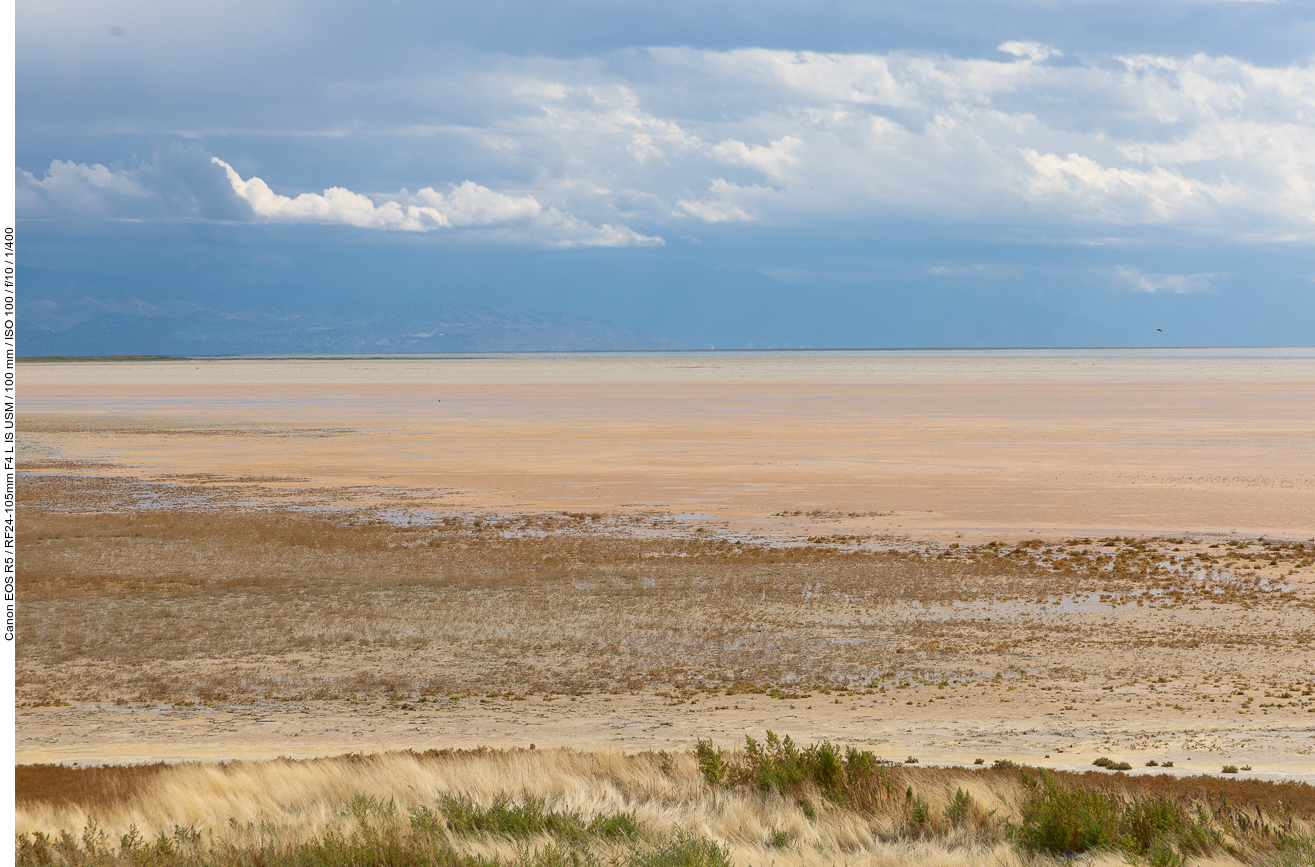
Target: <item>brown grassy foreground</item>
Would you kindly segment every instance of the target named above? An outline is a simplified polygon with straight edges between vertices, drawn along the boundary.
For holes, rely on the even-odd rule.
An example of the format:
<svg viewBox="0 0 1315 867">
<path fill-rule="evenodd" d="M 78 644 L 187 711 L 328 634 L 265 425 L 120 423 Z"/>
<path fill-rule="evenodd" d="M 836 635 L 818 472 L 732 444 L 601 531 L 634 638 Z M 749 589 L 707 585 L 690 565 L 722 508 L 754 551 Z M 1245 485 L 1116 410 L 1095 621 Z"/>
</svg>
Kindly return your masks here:
<svg viewBox="0 0 1315 867">
<path fill-rule="evenodd" d="M 1050 855 L 1088 853 L 1090 864 L 1310 864 L 1315 797 L 1312 786 L 1218 779 L 1057 774 L 1023 768 L 945 769 L 888 765 L 865 753 L 818 744 L 806 749 L 773 739 L 732 754 L 707 748 L 676 753 L 485 750 L 343 756 L 320 760 L 74 769 L 56 766 L 20 766 L 16 779 L 19 862 L 25 865 L 82 864 L 487 864 L 490 860 L 543 867 L 563 864 L 692 865 L 808 864 L 891 865 L 1023 865 Z"/>
<path fill-rule="evenodd" d="M 189 486 L 38 475 L 22 480 L 18 695 L 26 703 L 125 701 L 359 700 L 381 695 L 399 702 L 450 696 L 656 692 L 688 699 L 694 691 L 847 690 L 882 696 L 902 682 L 942 685 L 934 700 L 950 700 L 970 684 L 999 686 L 1001 675 L 1056 712 L 1092 698 L 1078 687 L 1090 678 L 1122 688 L 1119 698 L 1244 713 L 1304 713 L 1314 684 L 1300 678 L 1314 635 L 1310 573 L 1315 546 L 1297 542 L 1241 540 L 1210 545 L 1181 539 L 1088 539 L 932 549 L 858 550 L 854 539 L 821 537 L 789 548 L 671 530 L 671 520 L 579 514 L 439 517 L 404 525 L 369 512 L 334 514 L 239 509 Z"/>
</svg>

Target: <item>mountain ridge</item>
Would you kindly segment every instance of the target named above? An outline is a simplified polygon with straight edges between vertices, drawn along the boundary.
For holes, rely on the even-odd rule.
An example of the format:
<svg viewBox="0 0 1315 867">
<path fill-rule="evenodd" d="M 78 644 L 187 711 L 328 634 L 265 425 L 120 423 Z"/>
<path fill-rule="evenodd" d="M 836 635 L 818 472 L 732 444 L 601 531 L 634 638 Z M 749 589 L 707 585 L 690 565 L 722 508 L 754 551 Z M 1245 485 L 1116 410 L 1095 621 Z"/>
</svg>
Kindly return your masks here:
<svg viewBox="0 0 1315 867">
<path fill-rule="evenodd" d="M 373 307 L 367 312 L 281 309 L 272 305 L 209 305 L 157 293 L 138 293 L 115 285 L 110 278 L 88 272 L 64 272 L 23 269 L 17 320 L 19 351 L 24 356 L 205 355 L 326 353 L 335 354 L 434 352 L 636 350 L 685 348 L 664 336 L 631 331 L 604 320 L 536 310 L 471 303 L 400 302 Z"/>
</svg>

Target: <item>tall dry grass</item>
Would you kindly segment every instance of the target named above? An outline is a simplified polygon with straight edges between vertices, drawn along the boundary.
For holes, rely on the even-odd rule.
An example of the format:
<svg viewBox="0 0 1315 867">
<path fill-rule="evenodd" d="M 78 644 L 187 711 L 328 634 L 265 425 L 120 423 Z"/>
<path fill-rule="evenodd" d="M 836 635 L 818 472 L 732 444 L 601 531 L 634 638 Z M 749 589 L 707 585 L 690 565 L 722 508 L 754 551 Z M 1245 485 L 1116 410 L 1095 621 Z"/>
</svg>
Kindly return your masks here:
<svg viewBox="0 0 1315 867">
<path fill-rule="evenodd" d="M 708 785 L 693 754 L 590 752 L 559 749 L 358 755 L 306 761 L 243 762 L 126 769 L 110 792 L 102 771 L 31 767 L 19 769 L 17 827 L 20 835 L 44 834 L 51 839 L 97 827 L 108 852 L 128 833 L 147 840 L 184 829 L 208 845 L 253 852 L 261 847 L 289 847 L 371 830 L 404 838 L 418 827 L 415 816 L 440 816 L 453 797 L 479 805 L 536 802 L 544 812 L 592 817 L 630 816 L 642 832 L 630 845 L 660 846 L 686 835 L 723 845 L 732 864 L 1023 866 L 1035 860 L 1009 841 L 1008 826 L 1018 824 L 1032 787 L 1020 771 L 889 767 L 880 775 L 891 794 L 858 811 L 838 802 L 807 782 L 790 790 Z M 1309 787 L 1198 780 L 1134 780 L 1109 776 L 1076 783 L 1118 790 L 1131 799 L 1157 797 L 1219 813 L 1223 801 L 1246 818 L 1249 837 L 1237 831 L 1230 844 L 1192 858 L 1192 865 L 1257 863 L 1283 854 L 1282 839 L 1310 838 L 1315 792 Z M 516 862 L 529 849 L 555 844 L 551 835 L 463 834 L 441 828 L 444 842 L 458 852 Z M 1097 851 L 1083 863 L 1103 865 L 1126 863 L 1126 855 Z M 921 803 L 926 817 L 913 822 L 910 804 Z"/>
</svg>

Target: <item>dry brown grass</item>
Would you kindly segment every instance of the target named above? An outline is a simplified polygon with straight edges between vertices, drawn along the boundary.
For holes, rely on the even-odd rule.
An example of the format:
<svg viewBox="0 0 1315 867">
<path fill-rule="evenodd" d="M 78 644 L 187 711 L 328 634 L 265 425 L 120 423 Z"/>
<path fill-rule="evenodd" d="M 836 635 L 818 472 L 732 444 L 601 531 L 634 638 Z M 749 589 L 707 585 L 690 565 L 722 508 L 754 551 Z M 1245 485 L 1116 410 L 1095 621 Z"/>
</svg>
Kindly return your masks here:
<svg viewBox="0 0 1315 867">
<path fill-rule="evenodd" d="M 459 796 L 488 807 L 498 796 L 540 799 L 546 810 L 591 816 L 630 813 L 647 833 L 663 838 L 684 829 L 727 845 L 734 864 L 778 863 L 923 864 L 961 865 L 1026 863 L 1006 842 L 1005 826 L 1017 822 L 1028 790 L 1019 771 L 891 767 L 880 772 L 891 794 L 866 814 L 835 806 L 805 788 L 802 798 L 742 789 L 713 789 L 703 782 L 692 754 L 558 751 L 456 751 L 349 756 L 315 760 L 114 769 L 20 768 L 16 793 L 18 833 L 42 832 L 56 838 L 63 829 L 79 832 L 91 821 L 113 840 L 135 828 L 149 839 L 183 826 L 209 838 L 244 846 L 256 839 L 303 842 L 354 830 L 360 818 L 347 807 L 353 800 L 391 806 L 402 821 L 415 808 L 437 809 L 445 797 Z M 1315 790 L 1303 785 L 1196 779 L 1075 778 L 1080 785 L 1116 790 L 1127 796 L 1163 796 L 1181 804 L 1199 805 L 1226 821 L 1221 805 L 1230 804 L 1276 829 L 1247 840 L 1258 846 L 1277 844 L 1279 830 L 1288 836 L 1307 834 L 1315 811 Z M 513 856 L 519 846 L 513 839 L 453 839 L 453 843 L 485 855 Z M 969 813 L 954 823 L 945 809 L 960 790 L 972 798 Z M 911 797 L 928 805 L 926 825 L 910 826 Z M 1192 863 L 1238 863 L 1221 854 Z M 1120 863 L 1116 856 L 1097 855 L 1087 863 Z"/>
<path fill-rule="evenodd" d="M 19 692 L 21 700 L 218 700 L 256 697 L 359 698 L 372 694 L 412 700 L 449 694 L 568 693 L 766 688 L 862 690 L 875 682 L 966 683 L 1002 672 L 1023 676 L 1044 668 L 1047 677 L 1152 679 L 1143 650 L 1155 647 L 1158 665 L 1177 679 L 1216 678 L 1215 691 L 1224 694 L 1230 661 L 1203 652 L 1245 645 L 1266 655 L 1245 668 L 1262 683 L 1301 690 L 1290 665 L 1313 638 L 1309 624 L 1275 636 L 1269 613 L 1307 611 L 1311 602 L 1291 588 L 1259 579 L 1189 574 L 1167 546 L 1132 540 L 1087 540 L 1083 546 L 998 545 L 965 550 L 860 552 L 841 542 L 779 548 L 656 531 L 662 521 L 580 514 L 442 518 L 407 527 L 366 514 L 231 510 L 201 487 L 42 475 L 23 479 Z M 1296 563 L 1310 554 L 1303 546 L 1273 543 L 1248 549 Z"/>
<path fill-rule="evenodd" d="M 15 769 L 15 802 L 30 806 L 39 804 L 58 809 L 74 808 L 92 813 L 115 810 L 132 801 L 159 774 L 170 771 L 174 766 L 163 763 L 141 765 L 87 767 L 81 768 L 62 765 L 17 765 Z"/>
</svg>

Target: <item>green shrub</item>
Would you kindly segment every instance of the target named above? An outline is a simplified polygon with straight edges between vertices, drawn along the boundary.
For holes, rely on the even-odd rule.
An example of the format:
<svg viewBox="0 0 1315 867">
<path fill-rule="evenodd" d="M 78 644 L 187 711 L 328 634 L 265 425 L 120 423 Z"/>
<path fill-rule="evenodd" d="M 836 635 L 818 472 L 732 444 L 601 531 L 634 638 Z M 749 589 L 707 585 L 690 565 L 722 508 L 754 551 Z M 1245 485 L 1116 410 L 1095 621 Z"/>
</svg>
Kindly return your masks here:
<svg viewBox="0 0 1315 867">
<path fill-rule="evenodd" d="M 586 826 L 586 835 L 607 839 L 627 839 L 632 840 L 639 837 L 641 829 L 633 813 L 621 813 L 609 816 L 598 815 Z"/>
<path fill-rule="evenodd" d="M 1270 863 L 1270 867 L 1308 867 L 1315 862 L 1315 838 L 1303 837 L 1305 838 L 1287 838 L 1283 840 L 1281 845 Z"/>
<path fill-rule="evenodd" d="M 543 800 L 527 797 L 518 805 L 504 795 L 498 795 L 490 807 L 484 808 L 468 799 L 459 797 L 445 797 L 440 804 L 448 827 L 457 835 L 491 834 L 520 839 L 547 834 L 571 842 L 581 842 L 588 838 L 635 839 L 641 831 L 633 814 L 597 815 L 587 822 L 579 813 L 546 811 Z M 438 820 L 426 807 L 411 811 L 411 823 L 414 830 L 429 830 Z"/>
<path fill-rule="evenodd" d="M 915 794 L 913 789 L 910 785 L 905 792 L 905 808 L 907 832 L 912 835 L 919 835 L 926 831 L 931 821 L 931 811 L 929 805 L 922 797 Z"/>
<path fill-rule="evenodd" d="M 446 824 L 444 817 L 440 814 L 434 812 L 428 807 L 420 806 L 411 809 L 408 814 L 411 830 L 419 835 L 430 837 L 441 836 L 442 831 Z"/>
<path fill-rule="evenodd" d="M 843 791 L 845 784 L 845 767 L 840 750 L 828 741 L 824 741 L 805 752 L 805 764 L 811 772 L 812 779 L 824 793 L 831 794 Z"/>
<path fill-rule="evenodd" d="M 728 850 L 711 840 L 695 836 L 687 832 L 682 831 L 664 845 L 639 849 L 633 852 L 627 862 L 627 867 L 731 867 Z"/>
<path fill-rule="evenodd" d="M 1009 833 L 1022 848 L 1054 855 L 1066 852 L 1085 852 L 1097 849 L 1117 850 L 1158 867 L 1180 867 L 1188 854 L 1208 854 L 1219 842 L 1219 837 L 1209 824 L 1209 818 L 1203 811 L 1193 818 L 1182 806 L 1167 798 L 1126 798 L 1114 793 L 1102 793 L 1063 781 L 1043 769 L 1035 777 L 1025 773 L 1022 780 L 1028 788 L 1018 825 L 1009 827 Z"/>
<path fill-rule="evenodd" d="M 782 738 L 768 730 L 762 744 L 747 735 L 743 753 L 730 755 L 712 746 L 710 741 L 698 741 L 696 754 L 703 777 L 711 785 L 742 786 L 789 796 L 802 804 L 807 800 L 803 795 L 815 789 L 834 804 L 870 812 L 881 797 L 890 795 L 890 785 L 880 761 L 869 752 L 849 748 L 844 750 L 826 740 L 801 749 L 789 736 Z M 812 809 L 811 804 L 803 808 L 807 815 Z"/>
<path fill-rule="evenodd" d="M 1119 847 L 1127 851 L 1147 853 L 1170 840 L 1177 839 L 1189 823 L 1182 810 L 1178 805 L 1165 798 L 1133 799 L 1124 804 L 1119 824 Z"/>
<path fill-rule="evenodd" d="M 708 784 L 715 787 L 721 785 L 726 777 L 725 755 L 723 750 L 713 746 L 711 740 L 700 739 L 696 746 L 696 757 L 700 772 Z"/>
<path fill-rule="evenodd" d="M 768 730 L 765 743 L 760 745 L 752 737 L 746 736 L 745 758 L 747 763 L 733 771 L 734 782 L 754 784 L 763 791 L 793 791 L 801 785 L 806 777 L 812 777 L 805 765 L 804 756 L 788 735 L 782 740 Z"/>
<path fill-rule="evenodd" d="M 389 822 L 396 816 L 396 809 L 394 801 L 390 798 L 387 802 L 380 801 L 372 796 L 368 797 L 358 793 L 345 803 L 340 811 L 340 815 L 353 817 L 361 828 L 370 828 L 373 821 Z"/>
<path fill-rule="evenodd" d="M 972 817 L 975 804 L 971 795 L 961 789 L 957 789 L 955 794 L 943 811 L 943 817 L 948 824 L 957 826 L 967 823 Z"/>
<path fill-rule="evenodd" d="M 1041 771 L 1038 778 L 1024 776 L 1031 790 L 1021 809 L 1020 824 L 1012 829 L 1015 839 L 1023 848 L 1053 854 L 1068 852 L 1081 852 L 1113 846 L 1117 827 L 1118 802 L 1115 797 L 1064 784 L 1048 772 Z"/>
<path fill-rule="evenodd" d="M 448 827 L 457 834 L 489 833 L 519 839 L 545 834 L 577 840 L 585 835 L 585 822 L 578 813 L 545 812 L 543 800 L 527 797 L 518 805 L 504 795 L 498 795 L 490 807 L 485 808 L 464 797 L 444 797 L 441 803 Z"/>
</svg>

